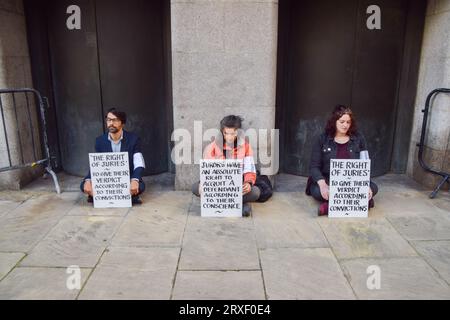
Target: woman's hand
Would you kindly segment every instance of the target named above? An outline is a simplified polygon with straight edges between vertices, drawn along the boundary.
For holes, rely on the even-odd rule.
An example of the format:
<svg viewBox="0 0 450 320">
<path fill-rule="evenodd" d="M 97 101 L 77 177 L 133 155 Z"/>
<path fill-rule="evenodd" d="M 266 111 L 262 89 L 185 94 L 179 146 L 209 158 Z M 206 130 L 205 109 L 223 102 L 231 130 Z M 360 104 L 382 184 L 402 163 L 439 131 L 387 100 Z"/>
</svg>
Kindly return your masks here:
<svg viewBox="0 0 450 320">
<path fill-rule="evenodd" d="M 321 195 L 324 200 L 329 200 L 329 187 L 325 181 L 324 179 L 320 180 L 319 179 L 318 183 L 320 190 Z"/>
<path fill-rule="evenodd" d="M 243 184 L 243 195 L 244 195 L 250 192 L 251 190 L 251 184 L 247 182 Z"/>
</svg>

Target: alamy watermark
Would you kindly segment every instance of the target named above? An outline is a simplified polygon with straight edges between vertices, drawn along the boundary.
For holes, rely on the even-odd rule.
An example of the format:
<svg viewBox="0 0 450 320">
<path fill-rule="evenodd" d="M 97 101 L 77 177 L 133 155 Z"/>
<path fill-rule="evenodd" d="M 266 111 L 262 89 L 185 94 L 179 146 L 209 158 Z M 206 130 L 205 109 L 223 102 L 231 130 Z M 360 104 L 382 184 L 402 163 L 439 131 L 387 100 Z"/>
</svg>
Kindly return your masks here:
<svg viewBox="0 0 450 320">
<path fill-rule="evenodd" d="M 179 128 L 174 130 L 171 136 L 171 140 L 175 144 L 172 150 L 171 155 L 172 162 L 176 165 L 189 164 L 198 164 L 203 157 L 203 151 L 205 146 L 213 141 L 220 147 L 224 144 L 223 136 L 220 130 L 216 128 L 212 128 L 204 130 L 202 121 L 194 121 L 193 136 L 187 128 Z M 268 175 L 275 175 L 279 169 L 279 129 L 260 129 L 250 128 L 245 130 L 237 129 L 237 140 L 238 146 L 248 142 L 254 151 L 253 155 L 254 161 L 260 165 L 261 174 Z M 225 158 L 231 158 L 232 155 L 224 152 Z"/>
</svg>

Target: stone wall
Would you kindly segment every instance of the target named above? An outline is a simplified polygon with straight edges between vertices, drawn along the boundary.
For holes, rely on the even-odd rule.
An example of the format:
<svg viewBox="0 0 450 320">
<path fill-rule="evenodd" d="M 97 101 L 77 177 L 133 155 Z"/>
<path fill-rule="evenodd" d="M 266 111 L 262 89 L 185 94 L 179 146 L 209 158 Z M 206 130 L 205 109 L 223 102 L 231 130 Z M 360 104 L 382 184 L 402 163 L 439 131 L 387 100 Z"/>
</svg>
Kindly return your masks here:
<svg viewBox="0 0 450 320">
<path fill-rule="evenodd" d="M 420 140 L 423 117 L 422 109 L 424 108 L 427 95 L 435 88 L 450 88 L 450 0 L 429 0 L 427 11 L 421 57 L 418 86 L 415 105 L 414 124 L 410 148 L 408 168 L 408 174 L 428 188 L 434 188 L 441 179 L 440 177 L 426 172 L 421 168 L 418 162 L 418 149 L 416 145 Z M 433 101 L 429 118 L 424 158 L 427 164 L 436 170 L 450 172 L 450 94 L 441 94 Z M 444 188 L 448 189 L 448 184 Z"/>
<path fill-rule="evenodd" d="M 203 131 L 210 128 L 217 128 L 221 119 L 228 114 L 236 114 L 244 117 L 244 128 L 271 129 L 275 127 L 275 105 L 278 15 L 278 0 L 241 0 L 237 1 L 203 0 L 171 0 L 173 101 L 174 129 L 185 128 L 194 136 L 194 121 L 202 121 Z M 176 189 L 190 189 L 192 183 L 198 179 L 198 166 L 187 164 L 176 165 Z"/>
<path fill-rule="evenodd" d="M 0 88 L 15 88 L 32 87 L 32 79 L 25 18 L 22 0 L 0 0 Z M 16 102 L 17 120 L 13 105 L 13 99 L 11 95 L 2 95 L 5 122 L 9 145 L 12 166 L 20 164 L 22 160 L 26 163 L 33 162 L 35 153 L 38 159 L 41 155 L 39 133 L 36 109 L 32 96 L 29 96 L 31 118 L 34 132 L 30 130 L 27 106 L 25 96 L 19 94 L 15 97 Z M 41 168 L 28 168 L 0 173 L 0 189 L 19 189 L 42 172 Z M 0 120 L 0 168 L 10 166 L 7 150 L 3 122 Z M 37 148 L 33 151 L 31 141 L 34 137 Z M 21 148 L 19 141 L 23 142 Z"/>
</svg>

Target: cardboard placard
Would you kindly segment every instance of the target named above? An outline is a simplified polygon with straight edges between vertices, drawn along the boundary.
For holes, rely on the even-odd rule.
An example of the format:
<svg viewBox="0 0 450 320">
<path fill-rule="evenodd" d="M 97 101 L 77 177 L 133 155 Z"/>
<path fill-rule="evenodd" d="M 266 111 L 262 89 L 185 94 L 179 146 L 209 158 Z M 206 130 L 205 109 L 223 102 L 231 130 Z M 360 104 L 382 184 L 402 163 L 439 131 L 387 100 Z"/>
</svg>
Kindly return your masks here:
<svg viewBox="0 0 450 320">
<path fill-rule="evenodd" d="M 200 160 L 200 179 L 201 201 L 201 217 L 242 217 L 242 198 L 243 160 Z"/>
<path fill-rule="evenodd" d="M 329 209 L 328 216 L 331 218 L 368 218 L 368 207 L 370 183 L 370 160 L 350 159 L 342 160 L 332 159 L 330 162 L 329 200 Z"/>
<path fill-rule="evenodd" d="M 89 153 L 89 157 L 91 177 L 93 192 L 94 208 L 111 208 L 130 207 L 132 206 L 130 190 L 130 182 L 129 161 L 127 152 L 112 152 L 110 153 Z"/>
</svg>

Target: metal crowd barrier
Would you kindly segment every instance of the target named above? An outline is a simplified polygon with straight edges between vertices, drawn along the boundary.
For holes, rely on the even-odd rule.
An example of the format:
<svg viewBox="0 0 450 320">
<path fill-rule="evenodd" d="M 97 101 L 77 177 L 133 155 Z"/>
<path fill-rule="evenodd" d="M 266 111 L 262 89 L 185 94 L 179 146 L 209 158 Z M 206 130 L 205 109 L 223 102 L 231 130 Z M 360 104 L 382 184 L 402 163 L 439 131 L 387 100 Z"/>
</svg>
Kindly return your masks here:
<svg viewBox="0 0 450 320">
<path fill-rule="evenodd" d="M 47 131 L 45 113 L 45 107 L 44 100 L 48 102 L 37 90 L 30 88 L 22 88 L 18 89 L 0 89 L 0 110 L 7 155 L 8 159 L 8 166 L 0 167 L 0 173 L 2 172 L 41 165 L 45 168 L 46 172 L 52 176 L 56 191 L 59 195 L 61 191 L 57 177 L 52 168 L 51 159 L 48 143 Z M 21 134 L 17 106 L 17 97 L 23 94 L 25 97 L 26 104 L 27 128 L 30 133 L 31 141 L 28 141 L 28 147 L 30 142 L 33 149 L 33 157 L 32 161 L 25 162 L 23 149 L 27 147 L 27 146 L 23 140 L 23 134 Z M 33 125 L 29 94 L 32 94 L 39 106 L 40 124 L 41 124 L 43 141 L 43 148 L 44 153 L 40 160 L 36 153 L 36 143 L 34 135 L 36 131 Z M 5 117 L 4 103 L 2 98 L 10 94 L 12 98 L 13 116 L 16 126 L 16 133 L 8 132 Z M 14 134 L 17 139 L 19 152 L 19 161 L 13 163 L 11 155 L 10 140 L 13 134 Z"/>
<path fill-rule="evenodd" d="M 423 169 L 431 173 L 438 175 L 442 177 L 442 179 L 438 185 L 429 196 L 432 200 L 436 196 L 438 192 L 445 182 L 450 181 L 450 173 L 441 171 L 434 170 L 430 166 L 426 164 L 423 158 L 423 154 L 425 145 L 426 129 L 427 128 L 428 116 L 430 109 L 431 99 L 438 94 L 443 93 L 450 93 L 450 89 L 444 88 L 439 88 L 430 92 L 427 97 L 425 107 L 422 111 L 424 114 L 421 134 L 420 143 L 416 145 L 419 147 L 418 158 L 419 163 Z"/>
</svg>

